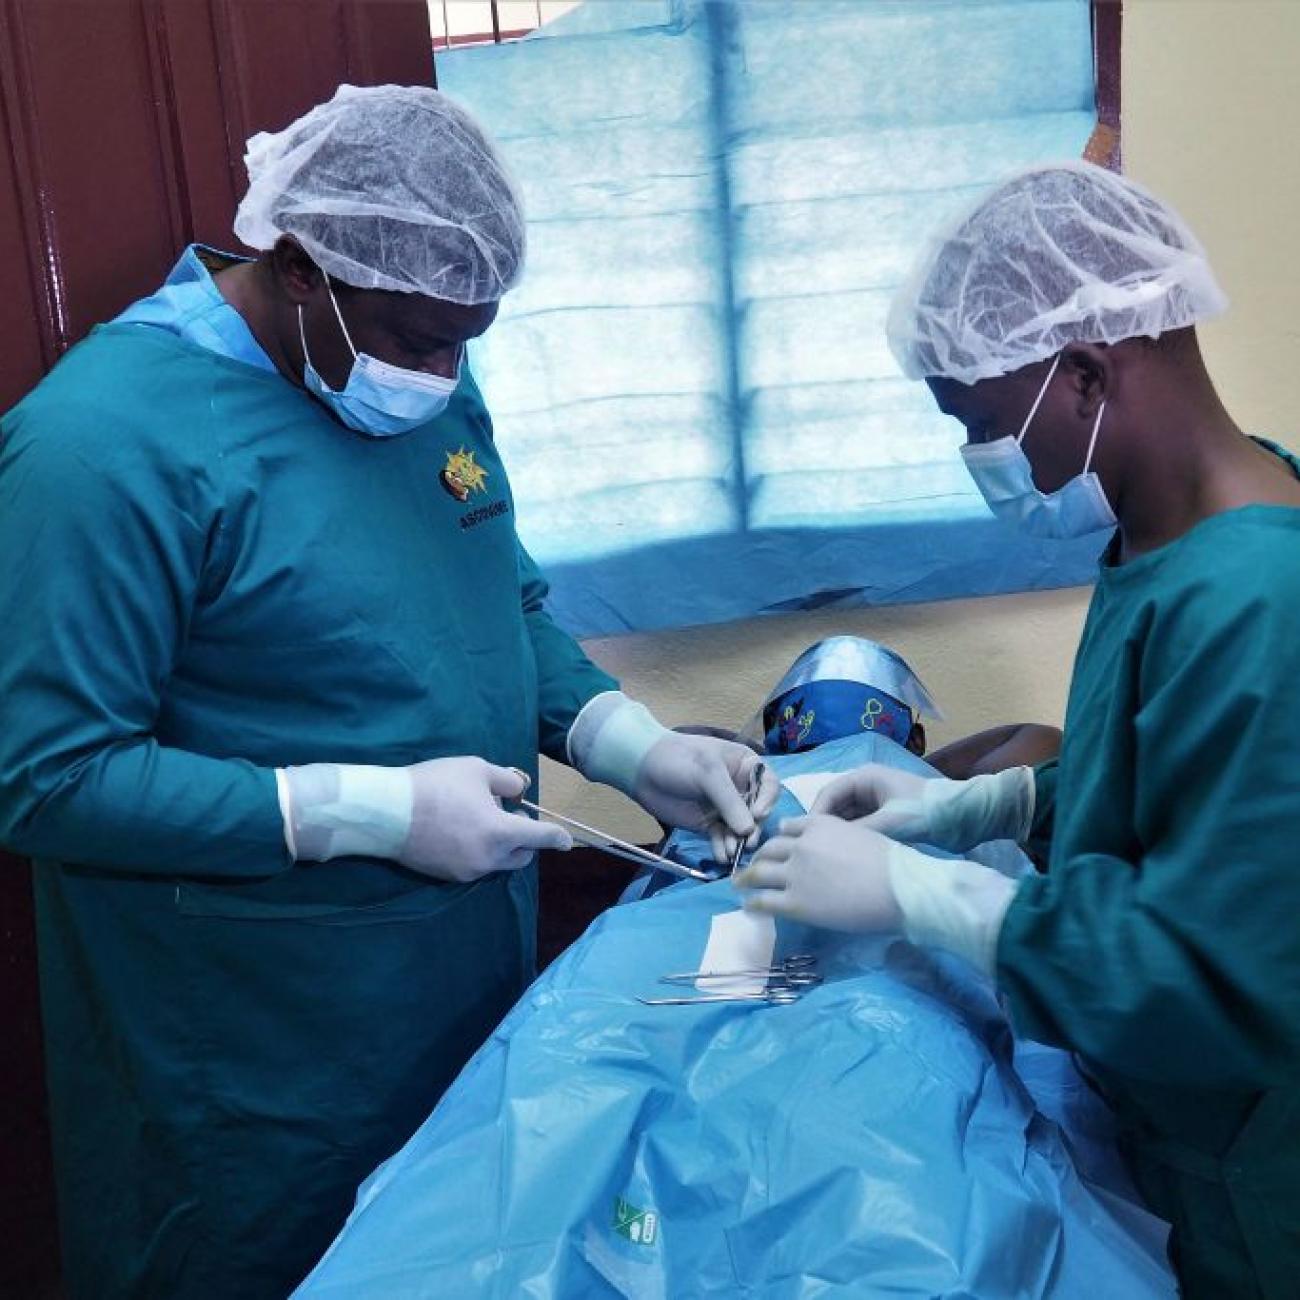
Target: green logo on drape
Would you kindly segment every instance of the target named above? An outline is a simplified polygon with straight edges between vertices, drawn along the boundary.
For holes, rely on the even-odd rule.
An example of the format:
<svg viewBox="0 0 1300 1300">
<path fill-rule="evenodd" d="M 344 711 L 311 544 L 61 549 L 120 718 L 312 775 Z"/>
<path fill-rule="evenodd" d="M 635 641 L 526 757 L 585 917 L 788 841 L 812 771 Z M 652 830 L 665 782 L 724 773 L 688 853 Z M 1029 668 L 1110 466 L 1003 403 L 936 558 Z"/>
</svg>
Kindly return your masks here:
<svg viewBox="0 0 1300 1300">
<path fill-rule="evenodd" d="M 656 1243 L 658 1235 L 658 1215 L 652 1210 L 643 1210 L 620 1198 L 616 1198 L 614 1221 L 614 1228 L 617 1233 L 634 1243 L 645 1246 L 650 1246 Z"/>
</svg>

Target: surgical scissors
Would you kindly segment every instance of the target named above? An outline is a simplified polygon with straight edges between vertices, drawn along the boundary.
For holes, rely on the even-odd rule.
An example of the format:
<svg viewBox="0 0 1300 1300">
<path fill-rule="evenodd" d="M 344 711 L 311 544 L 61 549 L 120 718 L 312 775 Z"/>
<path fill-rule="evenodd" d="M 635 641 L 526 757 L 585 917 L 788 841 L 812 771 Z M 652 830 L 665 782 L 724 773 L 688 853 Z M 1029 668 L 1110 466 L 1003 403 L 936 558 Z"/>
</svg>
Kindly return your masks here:
<svg viewBox="0 0 1300 1300">
<path fill-rule="evenodd" d="M 650 998 L 638 997 L 637 1001 L 648 1006 L 711 1004 L 734 1002 L 759 1002 L 771 1005 L 790 1005 L 800 1000 L 802 993 L 799 989 L 785 986 L 751 993 L 733 993 L 707 994 L 690 997 Z"/>
<path fill-rule="evenodd" d="M 547 809 L 526 799 L 518 799 L 519 806 L 558 823 L 570 830 L 574 840 L 612 855 L 644 865 L 663 869 L 677 876 L 706 882 L 716 879 L 714 875 L 684 865 L 608 834 L 574 819 Z"/>
<path fill-rule="evenodd" d="M 801 953 L 791 955 L 771 966 L 730 970 L 682 972 L 663 975 L 660 980 L 671 982 L 680 982 L 700 979 L 753 976 L 766 976 L 772 978 L 784 977 L 788 980 L 793 975 L 805 976 L 816 971 L 818 960 L 814 954 Z"/>
</svg>

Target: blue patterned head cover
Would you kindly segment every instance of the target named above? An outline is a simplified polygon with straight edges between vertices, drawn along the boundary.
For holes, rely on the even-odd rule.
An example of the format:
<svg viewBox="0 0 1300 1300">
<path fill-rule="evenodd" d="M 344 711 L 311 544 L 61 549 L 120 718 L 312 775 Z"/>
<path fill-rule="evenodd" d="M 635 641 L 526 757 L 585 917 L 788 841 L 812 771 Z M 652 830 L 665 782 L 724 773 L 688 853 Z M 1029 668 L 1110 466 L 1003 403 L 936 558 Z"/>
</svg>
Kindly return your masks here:
<svg viewBox="0 0 1300 1300">
<path fill-rule="evenodd" d="M 911 711 L 899 701 L 884 693 L 854 682 L 828 681 L 811 683 L 788 692 L 764 709 L 764 750 L 770 754 L 788 754 L 801 752 L 860 731 L 870 731 L 884 735 L 905 746 L 916 723 Z"/>
<path fill-rule="evenodd" d="M 932 697 L 902 658 L 884 647 L 864 638 L 841 636 L 820 641 L 801 654 L 769 696 L 760 714 L 764 748 L 770 754 L 800 753 L 828 741 L 863 732 L 876 732 L 905 745 L 922 715 L 940 716 Z"/>
</svg>

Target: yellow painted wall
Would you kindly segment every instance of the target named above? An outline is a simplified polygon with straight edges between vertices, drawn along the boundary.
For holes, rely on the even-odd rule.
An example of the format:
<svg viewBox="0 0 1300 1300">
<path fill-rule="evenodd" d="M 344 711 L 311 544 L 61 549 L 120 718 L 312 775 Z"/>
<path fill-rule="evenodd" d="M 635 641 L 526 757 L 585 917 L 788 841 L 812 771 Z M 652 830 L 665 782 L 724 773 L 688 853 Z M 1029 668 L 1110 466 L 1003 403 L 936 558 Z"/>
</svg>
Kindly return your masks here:
<svg viewBox="0 0 1300 1300">
<path fill-rule="evenodd" d="M 1124 6 L 1123 125 L 1126 171 L 1175 203 L 1203 241 L 1232 305 L 1229 314 L 1201 330 L 1209 361 L 1229 407 L 1241 425 L 1253 432 L 1271 431 L 1293 448 L 1300 449 L 1295 357 L 1300 328 L 1296 312 L 1300 280 L 1294 248 L 1300 215 L 1300 100 L 1296 87 L 1300 58 L 1300 4 L 1295 0 L 1127 0 Z"/>
<path fill-rule="evenodd" d="M 1245 428 L 1270 433 L 1300 452 L 1299 390 L 1295 382 L 1300 282 L 1293 246 L 1300 223 L 1300 100 L 1294 78 L 1300 51 L 1300 0 L 1127 0 L 1124 6 L 1123 133 L 1126 170 L 1175 204 L 1203 240 L 1233 305 L 1228 316 L 1203 328 L 1205 350 L 1229 407 Z M 907 658 L 944 706 L 948 719 L 932 729 L 932 744 L 1002 721 L 1062 721 L 1071 663 L 1086 606 L 1087 591 L 1069 591 L 859 611 L 792 615 L 712 627 L 588 642 L 588 652 L 669 725 L 689 721 L 732 725 L 744 720 L 799 650 L 820 637 L 839 632 L 869 636 L 892 645 Z M 551 805 L 645 841 L 655 837 L 652 821 L 615 792 L 586 785 L 565 769 L 547 763 L 543 776 L 544 796 Z"/>
</svg>

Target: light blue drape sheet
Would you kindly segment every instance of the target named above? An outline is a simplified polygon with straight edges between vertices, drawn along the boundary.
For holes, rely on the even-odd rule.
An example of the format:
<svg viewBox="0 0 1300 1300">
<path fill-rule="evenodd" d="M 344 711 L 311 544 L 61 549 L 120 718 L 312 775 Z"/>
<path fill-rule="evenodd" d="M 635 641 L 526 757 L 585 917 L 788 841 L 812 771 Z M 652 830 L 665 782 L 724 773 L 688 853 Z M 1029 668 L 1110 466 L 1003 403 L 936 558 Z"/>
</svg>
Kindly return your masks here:
<svg viewBox="0 0 1300 1300">
<path fill-rule="evenodd" d="M 530 214 L 527 275 L 472 356 L 515 487 L 521 535 L 552 581 L 554 613 L 577 634 L 709 623 L 773 610 L 927 600 L 1090 581 L 1104 537 L 1066 544 L 1025 540 L 988 517 L 956 453 L 963 435 L 893 363 L 882 328 L 891 296 L 930 225 L 1009 172 L 1049 159 L 1079 156 L 1095 124 L 1089 2 L 1080 0 L 592 0 L 517 44 L 454 50 L 438 60 L 439 85 L 479 113 L 520 181 Z"/>
</svg>

